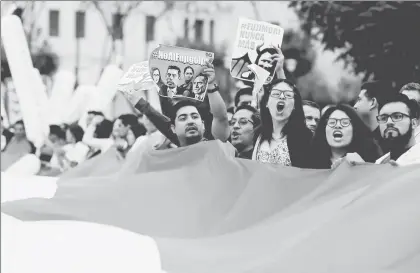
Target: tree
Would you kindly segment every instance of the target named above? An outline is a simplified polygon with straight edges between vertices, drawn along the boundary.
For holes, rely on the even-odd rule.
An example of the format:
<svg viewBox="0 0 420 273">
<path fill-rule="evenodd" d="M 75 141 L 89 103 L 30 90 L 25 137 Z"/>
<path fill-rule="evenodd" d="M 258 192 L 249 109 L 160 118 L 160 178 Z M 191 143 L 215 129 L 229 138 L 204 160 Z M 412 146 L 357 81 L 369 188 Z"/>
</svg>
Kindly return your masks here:
<svg viewBox="0 0 420 273">
<path fill-rule="evenodd" d="M 347 65 L 352 65 L 355 73 L 364 73 L 364 80 L 371 79 L 391 81 L 396 87 L 411 81 L 418 81 L 420 77 L 420 39 L 417 39 L 420 22 L 420 3 L 415 2 L 317 2 L 302 1 L 289 4 L 296 10 L 302 21 L 304 31 L 322 42 L 325 50 L 341 50 L 342 52 L 337 58 L 345 61 Z"/>
<path fill-rule="evenodd" d="M 99 13 L 107 30 L 108 36 L 111 40 L 111 49 L 108 54 L 108 55 L 104 60 L 102 67 L 102 69 L 111 62 L 113 57 L 116 58 L 116 53 L 123 55 L 123 52 L 116 52 L 117 50 L 118 44 L 123 42 L 124 36 L 124 25 L 128 17 L 135 11 L 141 11 L 140 7 L 143 1 L 135 1 L 131 2 L 127 1 L 113 1 L 109 2 L 99 1 L 83 1 L 84 4 L 91 4 Z M 162 11 L 156 16 L 156 20 L 165 14 L 165 13 L 173 8 L 175 4 L 171 1 L 164 1 Z M 115 13 L 111 16 L 107 13 L 105 7 L 107 5 L 112 5 Z M 104 43 L 104 53 L 106 49 L 106 43 Z"/>
</svg>

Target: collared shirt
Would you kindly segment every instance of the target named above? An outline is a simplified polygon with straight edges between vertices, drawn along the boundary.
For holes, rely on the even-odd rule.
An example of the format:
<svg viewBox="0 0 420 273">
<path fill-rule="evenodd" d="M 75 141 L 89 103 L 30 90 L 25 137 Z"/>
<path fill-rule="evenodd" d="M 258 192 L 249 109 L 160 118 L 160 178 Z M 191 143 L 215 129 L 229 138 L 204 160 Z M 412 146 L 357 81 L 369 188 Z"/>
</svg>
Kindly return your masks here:
<svg viewBox="0 0 420 273">
<path fill-rule="evenodd" d="M 177 89 L 176 87 L 172 89 L 171 90 L 168 86 L 167 93 L 168 97 L 172 98 L 173 96 L 177 95 Z"/>
</svg>

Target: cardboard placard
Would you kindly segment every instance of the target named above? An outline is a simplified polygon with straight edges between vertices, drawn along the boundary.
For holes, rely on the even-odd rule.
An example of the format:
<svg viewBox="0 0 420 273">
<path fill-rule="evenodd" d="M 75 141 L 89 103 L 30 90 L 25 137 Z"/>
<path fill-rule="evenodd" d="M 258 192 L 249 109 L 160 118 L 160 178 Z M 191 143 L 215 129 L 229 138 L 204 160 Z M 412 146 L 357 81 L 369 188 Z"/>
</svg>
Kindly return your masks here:
<svg viewBox="0 0 420 273">
<path fill-rule="evenodd" d="M 281 47 L 284 31 L 281 27 L 268 23 L 243 18 L 239 18 L 237 33 L 233 51 L 230 71 L 233 78 L 246 81 L 255 82 L 255 75 L 251 69 L 250 70 L 248 65 L 255 64 L 267 70 L 270 74 L 265 83 L 266 84 L 271 82 L 275 73 L 276 62 L 271 63 L 271 56 L 278 53 L 274 47 Z"/>
</svg>

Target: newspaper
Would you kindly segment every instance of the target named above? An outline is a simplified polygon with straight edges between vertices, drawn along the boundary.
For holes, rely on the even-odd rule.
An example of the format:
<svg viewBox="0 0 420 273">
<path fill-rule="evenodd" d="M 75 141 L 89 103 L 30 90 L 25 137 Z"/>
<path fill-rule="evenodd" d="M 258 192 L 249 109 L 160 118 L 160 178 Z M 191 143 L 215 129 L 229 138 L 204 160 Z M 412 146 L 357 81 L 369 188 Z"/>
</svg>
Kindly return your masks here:
<svg viewBox="0 0 420 273">
<path fill-rule="evenodd" d="M 214 53 L 201 51 L 185 48 L 161 45 L 153 51 L 149 60 L 150 73 L 154 82 L 159 87 L 159 96 L 177 99 L 186 98 L 201 102 L 205 99 L 207 92 L 208 80 L 207 75 L 203 74 L 207 62 L 212 63 L 214 59 Z"/>
</svg>

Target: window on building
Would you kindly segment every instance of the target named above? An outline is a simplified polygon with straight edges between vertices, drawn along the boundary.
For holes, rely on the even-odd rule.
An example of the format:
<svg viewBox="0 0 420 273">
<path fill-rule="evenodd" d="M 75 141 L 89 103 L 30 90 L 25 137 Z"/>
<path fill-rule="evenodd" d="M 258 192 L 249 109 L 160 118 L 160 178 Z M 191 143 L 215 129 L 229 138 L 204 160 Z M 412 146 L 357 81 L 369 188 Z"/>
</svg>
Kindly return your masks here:
<svg viewBox="0 0 420 273">
<path fill-rule="evenodd" d="M 85 36 L 85 12 L 83 11 L 77 11 L 76 14 L 76 38 L 84 38 Z"/>
<path fill-rule="evenodd" d="M 122 21 L 123 15 L 119 13 L 115 13 L 114 15 L 113 13 L 112 27 L 115 39 L 120 40 L 124 39 L 123 38 L 123 30 Z"/>
<path fill-rule="evenodd" d="M 186 19 L 184 21 L 184 38 L 187 39 L 189 38 L 189 21 L 190 20 Z"/>
<path fill-rule="evenodd" d="M 155 40 L 155 29 L 156 17 L 152 16 L 147 16 L 146 19 L 146 42 L 152 41 Z"/>
<path fill-rule="evenodd" d="M 214 44 L 214 20 L 211 20 L 210 23 L 210 43 L 213 44 Z"/>
<path fill-rule="evenodd" d="M 58 37 L 59 35 L 59 11 L 57 10 L 50 10 L 49 13 L 49 35 L 52 37 Z"/>
<path fill-rule="evenodd" d="M 195 23 L 195 41 L 200 42 L 204 41 L 203 40 L 203 28 L 204 24 L 203 20 L 196 20 Z"/>
</svg>

